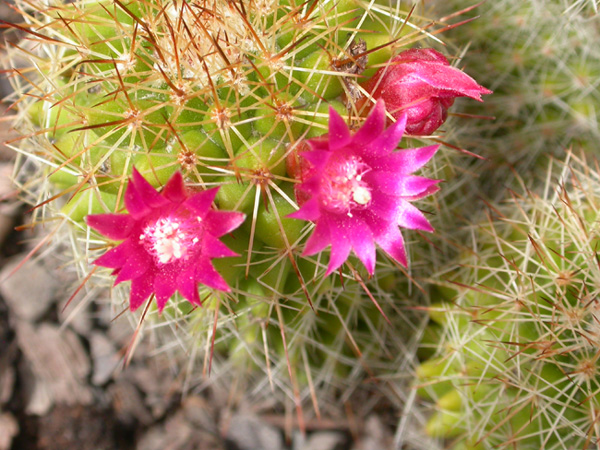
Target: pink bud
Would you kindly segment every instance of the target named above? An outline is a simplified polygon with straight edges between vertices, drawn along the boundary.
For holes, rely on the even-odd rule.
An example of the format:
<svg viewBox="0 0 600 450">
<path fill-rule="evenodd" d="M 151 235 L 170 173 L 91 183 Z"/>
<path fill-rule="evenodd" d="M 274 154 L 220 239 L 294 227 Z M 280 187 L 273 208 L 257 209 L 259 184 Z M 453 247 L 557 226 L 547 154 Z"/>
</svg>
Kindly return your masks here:
<svg viewBox="0 0 600 450">
<path fill-rule="evenodd" d="M 430 135 L 446 121 L 448 108 L 452 105 L 456 97 L 469 97 L 482 102 L 481 95 L 493 92 L 481 86 L 472 78 L 460 70 L 450 66 L 448 60 L 438 51 L 431 49 L 411 49 L 401 53 L 389 61 L 388 65 L 378 70 L 373 77 L 363 86 L 375 100 L 384 99 L 387 111 L 397 120 L 404 113 L 407 117 L 406 131 L 411 134 L 418 135 Z"/>
</svg>

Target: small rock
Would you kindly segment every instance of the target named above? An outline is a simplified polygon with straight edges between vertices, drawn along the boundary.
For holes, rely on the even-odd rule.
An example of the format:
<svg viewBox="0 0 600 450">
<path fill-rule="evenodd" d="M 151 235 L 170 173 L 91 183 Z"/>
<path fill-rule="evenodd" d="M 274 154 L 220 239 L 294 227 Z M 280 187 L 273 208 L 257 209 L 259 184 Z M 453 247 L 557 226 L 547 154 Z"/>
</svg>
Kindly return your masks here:
<svg viewBox="0 0 600 450">
<path fill-rule="evenodd" d="M 181 380 L 168 368 L 166 359 L 158 355 L 151 358 L 152 365 L 133 365 L 129 366 L 126 372 L 127 378 L 133 381 L 136 386 L 145 394 L 145 402 L 152 414 L 154 418 L 162 417 L 165 413 L 174 403 L 179 402 L 179 397 Z M 135 350 L 139 352 L 140 348 Z"/>
<path fill-rule="evenodd" d="M 215 433 L 208 432 L 202 429 L 198 429 L 195 425 L 191 424 L 182 410 L 178 410 L 170 417 L 166 420 L 164 425 L 151 427 L 149 431 L 138 441 L 137 450 L 164 450 L 167 448 L 170 450 L 225 450 L 224 444 Z"/>
<path fill-rule="evenodd" d="M 187 421 L 192 424 L 195 428 L 208 431 L 216 434 L 218 430 L 217 424 L 215 418 L 217 414 L 213 407 L 206 400 L 199 396 L 195 395 L 188 395 L 182 401 L 182 406 L 183 412 Z"/>
<path fill-rule="evenodd" d="M 93 332 L 90 337 L 89 341 L 93 367 L 92 383 L 98 386 L 103 385 L 110 380 L 119 366 L 121 359 L 113 344 L 103 333 Z"/>
<path fill-rule="evenodd" d="M 353 450 L 379 450 L 388 448 L 392 448 L 393 438 L 390 431 L 385 428 L 380 418 L 376 415 L 373 414 L 366 418 L 362 435 L 360 439 L 353 448 Z"/>
<path fill-rule="evenodd" d="M 3 2 L 0 5 L 0 16 L 4 22 L 18 23 L 23 19 L 19 13 L 17 8 L 14 7 L 14 1 L 9 2 Z M 8 42 L 18 42 L 25 32 L 22 31 L 15 28 L 5 28 L 2 34 L 2 39 Z M 1 91 L 3 98 L 13 92 L 12 86 L 10 89 Z M 5 76 L 1 78 L 9 79 L 10 77 Z"/>
<path fill-rule="evenodd" d="M 67 449 L 88 450 L 113 450 L 119 447 L 115 439 L 115 430 L 116 424 L 110 412 L 91 406 L 57 406 L 48 414 L 39 418 L 37 430 L 37 448 L 45 450 L 63 450 Z"/>
<path fill-rule="evenodd" d="M 17 350 L 16 343 L 8 341 L 8 325 L 4 323 L 0 323 L 0 327 L 6 327 L 5 331 L 0 333 L 0 406 L 5 404 L 12 398 L 16 377 L 16 372 L 14 367 Z"/>
<path fill-rule="evenodd" d="M 12 414 L 8 413 L 0 414 L 0 450 L 8 450 L 11 448 L 13 439 L 19 432 L 19 427 L 18 423 Z"/>
<path fill-rule="evenodd" d="M 18 190 L 14 185 L 11 180 L 13 165 L 12 163 L 0 163 L 0 242 L 3 242 L 14 227 L 15 218 L 22 204 L 16 200 Z"/>
<path fill-rule="evenodd" d="M 15 367 L 16 357 L 18 350 L 17 344 L 13 339 L 13 334 L 10 327 L 8 311 L 5 303 L 0 300 L 0 412 L 2 406 L 8 402 L 12 397 L 15 384 L 16 374 Z"/>
<path fill-rule="evenodd" d="M 226 439 L 232 442 L 241 450 L 280 450 L 283 446 L 283 439 L 279 430 L 265 423 L 255 416 L 250 414 L 239 413 L 233 415 L 227 425 Z"/>
<path fill-rule="evenodd" d="M 134 380 L 135 384 L 147 395 L 155 393 L 165 393 L 173 389 L 168 384 L 173 381 L 173 374 L 169 372 L 165 359 L 158 355 L 154 355 L 150 361 L 146 361 L 143 365 L 138 364 L 128 368 L 127 374 L 130 379 Z M 143 351 L 142 355 L 147 356 Z"/>
<path fill-rule="evenodd" d="M 14 168 L 13 162 L 5 163 L 0 163 L 0 199 L 5 200 L 18 197 L 16 195 L 18 189 L 15 185 L 12 179 L 12 175 Z M 1 117 L 1 113 L 3 108 L 1 103 L 0 105 L 0 119 Z M 15 195 L 11 195 L 13 192 Z"/>
<path fill-rule="evenodd" d="M 23 391 L 26 398 L 25 413 L 32 416 L 40 416 L 44 415 L 50 411 L 53 405 L 53 400 L 48 383 L 38 378 L 29 370 L 22 370 L 20 375 Z"/>
<path fill-rule="evenodd" d="M 15 385 L 16 373 L 13 367 L 0 367 L 0 405 L 6 404 L 10 399 L 12 397 L 14 385 Z"/>
<path fill-rule="evenodd" d="M 13 139 L 17 138 L 19 135 L 13 128 L 13 118 L 17 118 L 17 115 L 7 111 L 8 105 L 5 103 L 0 103 L 0 160 L 2 161 L 15 160 L 16 152 L 6 144 Z M 10 77 L 1 77 L 0 84 L 0 97 L 4 98 L 7 95 L 12 94 L 12 89 L 7 80 Z M 4 12 L 0 10 L 0 17 L 6 20 Z M 2 37 L 5 42 L 6 34 L 5 32 Z"/>
<path fill-rule="evenodd" d="M 147 433 L 138 441 L 136 448 L 139 450 L 163 450 L 167 448 L 171 450 L 181 450 L 194 447 L 187 446 L 191 441 L 193 430 L 192 426 L 186 422 L 182 414 L 178 413 L 167 420 L 166 424 L 162 427 L 151 427 Z"/>
<path fill-rule="evenodd" d="M 58 295 L 61 299 L 58 303 L 57 309 L 58 311 L 58 322 L 64 325 L 67 325 L 77 333 L 82 336 L 89 338 L 90 333 L 93 329 L 91 301 L 90 299 L 92 294 L 86 291 L 87 300 L 81 291 L 71 299 L 71 297 L 78 287 L 66 280 L 64 285 L 67 286 L 64 290 L 64 295 Z"/>
<path fill-rule="evenodd" d="M 42 384 L 36 388 L 43 386 L 47 388 L 52 399 L 56 402 L 70 405 L 77 404 L 89 404 L 94 400 L 86 379 L 90 371 L 90 363 L 85 350 L 76 334 L 68 329 L 61 329 L 55 325 L 43 324 L 38 327 L 34 327 L 29 323 L 21 321 L 16 321 L 16 330 L 17 340 L 25 358 L 33 374 Z"/>
<path fill-rule="evenodd" d="M 136 422 L 146 425 L 151 424 L 153 420 L 143 400 L 142 396 L 136 387 L 132 383 L 120 377 L 115 384 L 110 385 L 108 392 L 112 399 L 113 408 L 120 422 L 130 425 Z"/>
<path fill-rule="evenodd" d="M 0 293 L 6 302 L 11 312 L 20 319 L 32 322 L 42 317 L 53 302 L 58 283 L 57 278 L 52 275 L 40 264 L 33 260 L 29 260 L 14 272 L 23 260 L 24 256 L 20 255 L 10 260 L 4 267 L 0 273 Z"/>
<path fill-rule="evenodd" d="M 348 437 L 342 433 L 333 431 L 319 431 L 311 434 L 306 440 L 303 445 L 299 447 L 299 450 L 338 450 L 344 447 Z"/>
<path fill-rule="evenodd" d="M 127 312 L 115 320 L 115 318 L 119 313 L 111 310 L 110 307 L 104 304 L 99 304 L 98 318 L 101 324 L 102 325 L 107 327 L 107 337 L 119 348 L 124 349 L 128 347 L 131 343 L 135 328 L 129 320 L 130 319 L 127 315 Z"/>
</svg>

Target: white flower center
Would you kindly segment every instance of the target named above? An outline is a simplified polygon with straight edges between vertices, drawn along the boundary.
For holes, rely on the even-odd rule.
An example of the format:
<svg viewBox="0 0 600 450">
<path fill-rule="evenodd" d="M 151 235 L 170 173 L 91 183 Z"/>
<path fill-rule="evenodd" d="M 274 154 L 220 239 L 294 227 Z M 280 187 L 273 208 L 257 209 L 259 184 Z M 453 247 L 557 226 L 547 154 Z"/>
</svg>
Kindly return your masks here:
<svg viewBox="0 0 600 450">
<path fill-rule="evenodd" d="M 354 188 L 353 193 L 353 201 L 360 205 L 365 205 L 369 203 L 371 199 L 371 195 L 370 191 L 367 187 L 359 185 Z"/>
<path fill-rule="evenodd" d="M 184 258 L 188 255 L 189 251 L 199 240 L 199 235 L 201 231 L 197 225 L 202 221 L 198 216 L 196 226 L 190 226 L 187 220 L 182 220 L 179 218 L 165 217 L 147 225 L 143 231 L 139 238 L 145 247 L 156 259 L 161 264 L 167 264 L 179 259 Z"/>
<path fill-rule="evenodd" d="M 354 156 L 346 159 L 335 159 L 330 161 L 324 173 L 321 191 L 323 204 L 327 207 L 335 211 L 346 212 L 347 216 L 352 216 L 351 210 L 363 207 L 369 204 L 372 198 L 371 190 L 369 186 L 363 179 L 363 175 L 370 170 L 369 166 L 363 162 L 360 158 Z"/>
</svg>

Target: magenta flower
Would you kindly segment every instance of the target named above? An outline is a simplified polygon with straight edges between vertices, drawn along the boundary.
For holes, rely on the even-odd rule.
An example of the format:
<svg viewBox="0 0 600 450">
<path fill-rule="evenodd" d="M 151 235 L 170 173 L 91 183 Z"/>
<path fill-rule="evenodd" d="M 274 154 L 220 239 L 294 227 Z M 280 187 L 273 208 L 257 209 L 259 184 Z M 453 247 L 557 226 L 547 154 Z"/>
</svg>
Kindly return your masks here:
<svg viewBox="0 0 600 450">
<path fill-rule="evenodd" d="M 109 239 L 123 242 L 94 261 L 95 265 L 111 268 L 116 276 L 115 285 L 131 279 L 130 310 L 136 310 L 151 294 L 155 293 L 158 309 L 162 312 L 168 299 L 178 290 L 192 304 L 201 305 L 196 283 L 201 283 L 212 288 L 228 292 L 231 288 L 212 265 L 211 259 L 237 255 L 217 239 L 235 229 L 244 221 L 244 214 L 236 212 L 224 212 L 213 210 L 211 206 L 218 188 L 191 194 L 186 191 L 181 173 L 174 173 L 160 194 L 134 169 L 132 178 L 126 190 L 124 199 L 128 214 L 108 214 L 90 215 L 86 217 L 87 224 Z"/>
<path fill-rule="evenodd" d="M 438 190 L 437 180 L 411 175 L 431 159 L 439 145 L 394 152 L 403 134 L 406 120 L 404 115 L 395 123 L 386 129 L 385 103 L 379 100 L 362 127 L 352 136 L 343 119 L 331 107 L 328 138 L 309 140 L 311 151 L 300 153 L 311 165 L 309 176 L 297 187 L 308 194 L 308 198 L 291 217 L 315 222 L 316 226 L 305 247 L 303 255 L 312 255 L 331 245 L 331 254 L 326 275 L 330 274 L 344 263 L 352 249 L 365 266 L 369 274 L 373 274 L 376 256 L 375 242 L 393 259 L 406 266 L 407 262 L 403 238 L 398 227 L 434 231 L 425 216 L 409 202 L 431 194 Z"/>
<path fill-rule="evenodd" d="M 401 53 L 390 61 L 388 65 L 378 70 L 373 77 L 364 86 L 365 90 L 375 99 L 383 99 L 390 114 L 398 121 L 402 114 L 407 114 L 406 132 L 416 135 L 430 135 L 446 121 L 448 108 L 452 105 L 456 97 L 469 97 L 482 102 L 481 95 L 493 92 L 481 86 L 469 76 L 458 69 L 451 67 L 447 59 L 440 53 L 432 49 L 411 49 Z"/>
</svg>

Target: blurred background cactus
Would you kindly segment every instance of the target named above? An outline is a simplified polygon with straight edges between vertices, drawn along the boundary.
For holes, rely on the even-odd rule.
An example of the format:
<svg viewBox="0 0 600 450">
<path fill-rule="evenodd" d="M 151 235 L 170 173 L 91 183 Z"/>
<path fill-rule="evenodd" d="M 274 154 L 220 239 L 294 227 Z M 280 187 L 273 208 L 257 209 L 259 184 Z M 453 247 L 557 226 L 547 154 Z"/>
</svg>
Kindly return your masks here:
<svg viewBox="0 0 600 450">
<path fill-rule="evenodd" d="M 485 2 L 468 14 L 481 16 L 467 27 L 458 27 L 445 35 L 474 78 L 495 92 L 482 106 L 466 102 L 464 111 L 477 115 L 494 116 L 495 120 L 450 121 L 447 139 L 487 158 L 456 166 L 470 175 L 456 198 L 446 191 L 444 201 L 450 201 L 456 229 L 447 235 L 449 247 L 432 257 L 432 273 L 427 282 L 430 320 L 419 349 L 414 386 L 422 408 L 421 426 L 434 442 L 427 445 L 455 449 L 547 449 L 596 448 L 599 437 L 598 429 L 597 316 L 598 164 L 596 158 L 598 135 L 598 75 L 600 55 L 596 46 L 600 25 L 597 1 L 514 1 Z M 466 7 L 468 2 L 458 1 L 437 3 L 446 13 Z M 398 433 L 397 442 L 405 442 Z"/>
<path fill-rule="evenodd" d="M 423 361 L 417 369 L 416 391 L 434 410 L 426 426 L 427 434 L 448 440 L 452 449 L 490 449 L 494 448 L 539 449 L 587 448 L 599 438 L 597 426 L 600 388 L 598 369 L 598 289 L 600 278 L 597 252 L 599 240 L 598 217 L 600 174 L 596 163 L 570 155 L 564 162 L 551 161 L 544 178 L 545 188 L 536 194 L 522 188 L 504 203 L 491 207 L 486 219 L 471 228 L 471 244 L 455 264 L 445 272 L 432 274 L 431 283 L 436 286 L 429 311 L 431 320 L 419 354 Z"/>
<path fill-rule="evenodd" d="M 600 51 L 594 43 L 600 39 L 600 17 L 598 13 L 598 2 L 593 0 L 531 0 L 525 1 L 504 0 L 483 3 L 468 14 L 480 17 L 465 27 L 458 27 L 446 33 L 447 42 L 458 46 L 454 53 L 464 55 L 461 63 L 467 66 L 471 75 L 495 93 L 482 106 L 465 103 L 465 112 L 496 117 L 491 121 L 472 120 L 459 122 L 452 129 L 454 142 L 466 148 L 475 150 L 492 163 L 480 166 L 486 179 L 482 186 L 487 196 L 496 197 L 504 195 L 495 183 L 510 184 L 511 171 L 506 168 L 511 166 L 523 175 L 530 170 L 544 170 L 545 155 L 564 156 L 566 149 L 571 146 L 585 149 L 590 155 L 594 153 L 600 133 L 598 119 L 600 60 Z M 447 2 L 438 2 L 439 8 L 448 13 L 468 6 L 472 3 L 464 0 L 454 0 Z"/>
</svg>

